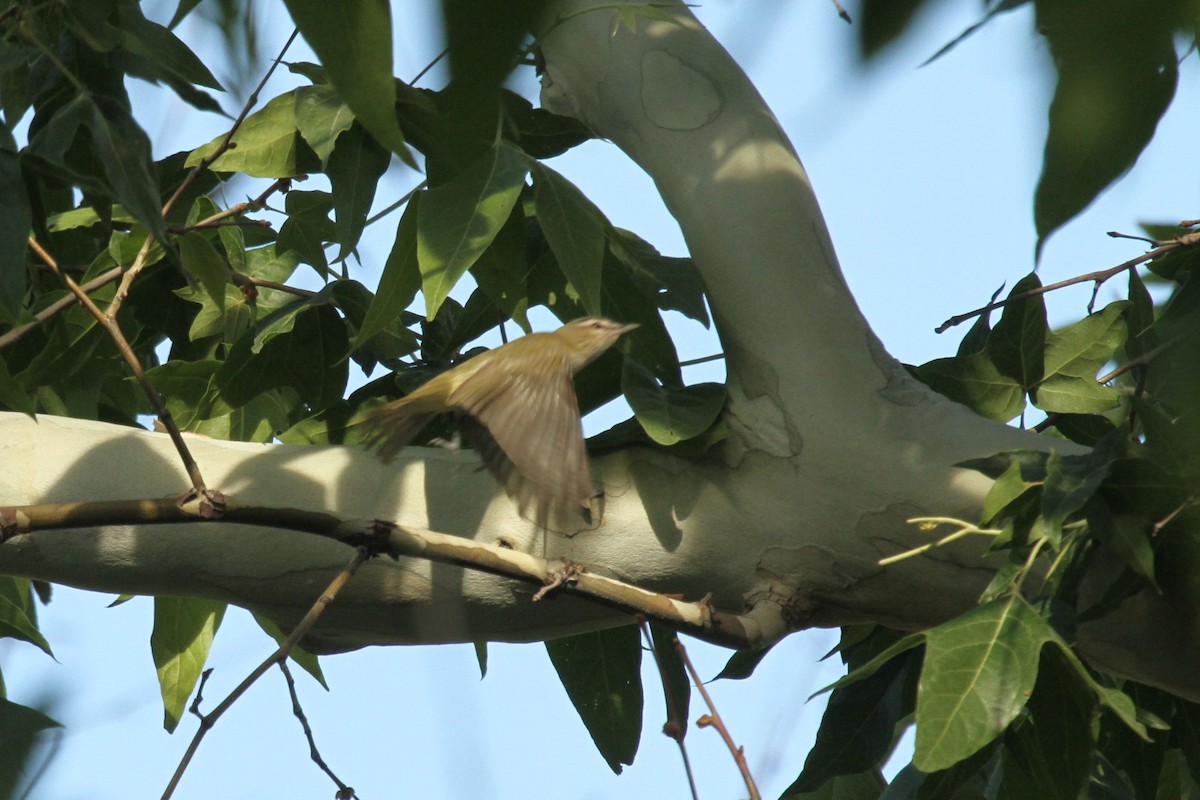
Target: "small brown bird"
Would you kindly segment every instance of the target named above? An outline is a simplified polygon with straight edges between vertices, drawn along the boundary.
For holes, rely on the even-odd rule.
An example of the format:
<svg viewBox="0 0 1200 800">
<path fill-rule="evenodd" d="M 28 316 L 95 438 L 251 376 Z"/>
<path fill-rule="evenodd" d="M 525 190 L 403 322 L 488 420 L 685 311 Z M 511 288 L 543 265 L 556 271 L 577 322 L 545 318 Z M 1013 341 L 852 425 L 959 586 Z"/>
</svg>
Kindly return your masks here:
<svg viewBox="0 0 1200 800">
<path fill-rule="evenodd" d="M 621 324 L 600 317 L 584 317 L 572 321 L 552 332 L 530 334 L 478 355 L 432 379 L 409 394 L 374 411 L 365 422 L 380 458 L 387 463 L 437 415 L 450 414 L 476 450 L 484 463 L 525 515 L 532 500 L 536 503 L 535 521 L 544 528 L 559 512 L 585 514 L 594 493 L 572 377 L 638 324 Z"/>
</svg>

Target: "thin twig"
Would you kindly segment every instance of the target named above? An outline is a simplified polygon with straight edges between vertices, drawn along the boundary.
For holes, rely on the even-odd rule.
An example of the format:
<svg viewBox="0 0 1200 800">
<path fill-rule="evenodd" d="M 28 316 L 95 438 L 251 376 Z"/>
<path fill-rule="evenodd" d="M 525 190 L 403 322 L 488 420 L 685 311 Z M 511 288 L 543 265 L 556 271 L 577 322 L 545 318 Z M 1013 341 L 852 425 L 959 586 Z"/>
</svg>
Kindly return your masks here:
<svg viewBox="0 0 1200 800">
<path fill-rule="evenodd" d="M 88 294 L 68 275 L 61 273 L 54 258 L 31 236 L 28 241 L 30 247 L 47 266 L 59 275 L 68 288 L 106 331 L 115 344 L 167 430 L 189 476 L 194 492 L 201 497 L 207 495 L 207 488 L 197 463 L 192 456 L 162 398 L 147 376 L 139 358 L 127 341 L 116 322 L 97 307 Z"/>
<path fill-rule="evenodd" d="M 679 367 L 685 367 L 697 365 L 724 359 L 725 355 L 723 352 L 679 362 Z"/>
<path fill-rule="evenodd" d="M 1019 293 L 998 301 L 994 301 L 974 310 L 951 317 L 936 328 L 935 332 L 940 334 L 952 327 L 973 318 L 1008 305 L 1066 287 L 1090 281 L 1094 281 L 1098 286 L 1114 276 L 1167 253 L 1180 247 L 1187 246 L 1200 242 L 1200 232 L 1183 235 L 1167 242 L 1137 257 L 1110 268 L 1081 275 Z"/>
<path fill-rule="evenodd" d="M 23 325 L 16 327 L 0 336 L 0 349 L 18 341 L 31 331 L 55 318 L 78 301 L 77 295 L 68 294 L 51 304 L 35 315 L 32 321 Z M 83 284 L 80 288 L 88 295 L 100 288 L 120 278 L 122 271 L 121 267 L 116 267 Z"/>
<path fill-rule="evenodd" d="M 323 759 L 316 745 L 314 736 L 310 725 L 300 703 L 293 677 L 285 659 L 278 662 L 279 667 L 284 676 L 292 702 L 293 714 L 299 721 L 310 748 L 310 759 L 339 787 L 336 796 L 338 800 L 349 800 L 356 797 L 354 789 L 343 782 L 336 776 Z"/>
<path fill-rule="evenodd" d="M 273 654 L 261 663 L 219 704 L 208 715 L 202 715 L 198 729 L 162 795 L 162 800 L 166 800 L 172 796 L 208 730 L 212 728 L 224 713 L 271 667 L 285 659 L 312 627 L 325 609 L 332 603 L 342 588 L 353 576 L 358 569 L 370 556 L 368 549 L 360 546 L 347 564 L 332 581 L 292 632 Z"/>
<path fill-rule="evenodd" d="M 673 739 L 678 746 L 693 800 L 698 800 L 698 793 L 685 742 L 685 737 L 687 721 L 677 706 L 666 672 L 666 668 L 654 643 L 649 624 L 644 617 L 639 617 L 639 623 L 642 634 L 653 657 L 660 677 L 669 716 L 663 727 L 663 733 Z"/>
<path fill-rule="evenodd" d="M 219 158 L 233 146 L 233 138 L 257 102 L 260 94 L 266 83 L 282 61 L 283 57 L 297 36 L 298 31 L 294 30 L 244 105 L 230 129 L 214 151 L 200 161 L 183 180 L 163 206 L 162 211 L 164 218 L 191 185 Z M 126 270 L 107 312 L 110 317 L 115 317 L 128 294 L 130 285 L 145 266 L 145 262 L 154 242 L 154 237 L 147 232 L 147 237 L 128 270 Z"/>
<path fill-rule="evenodd" d="M 737 746 L 719 714 L 698 673 L 691 661 L 682 642 L 676 636 L 674 645 L 695 685 L 702 697 L 710 713 L 699 718 L 697 722 L 698 727 L 712 727 L 716 729 L 730 751 L 742 775 L 751 800 L 761 800 L 761 795 L 749 769 L 742 746 Z"/>
</svg>

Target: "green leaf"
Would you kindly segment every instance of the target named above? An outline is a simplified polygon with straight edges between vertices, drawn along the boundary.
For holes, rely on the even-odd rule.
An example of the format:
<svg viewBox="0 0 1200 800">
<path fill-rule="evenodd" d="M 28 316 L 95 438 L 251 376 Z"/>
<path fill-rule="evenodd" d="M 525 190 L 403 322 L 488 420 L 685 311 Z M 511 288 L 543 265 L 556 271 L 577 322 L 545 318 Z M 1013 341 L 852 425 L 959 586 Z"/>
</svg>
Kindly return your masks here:
<svg viewBox="0 0 1200 800">
<path fill-rule="evenodd" d="M 789 789 L 785 791 L 779 800 L 877 800 L 883 796 L 888 784 L 879 769 L 874 769 L 862 773 L 836 776 L 813 792 L 794 792 Z"/>
<path fill-rule="evenodd" d="M 90 134 L 90 139 L 115 199 L 137 219 L 159 242 L 166 241 L 166 226 L 162 214 L 154 172 L 149 138 L 123 105 L 99 96 L 94 99 L 80 96 L 79 100 L 84 104 L 90 117 L 85 123 Z"/>
<path fill-rule="evenodd" d="M 1150 538 L 1150 522 L 1144 516 L 1114 512 L 1103 496 L 1093 496 L 1087 506 L 1087 517 L 1089 529 L 1095 537 L 1120 557 L 1135 573 L 1157 589 L 1154 560 L 1154 552 Z"/>
<path fill-rule="evenodd" d="M 616 258 L 629 269 L 632 280 L 646 293 L 654 297 L 658 308 L 677 311 L 709 327 L 710 321 L 706 305 L 703 281 L 692 259 L 663 256 L 650 244 L 631 232 L 620 229 L 611 229 L 608 241 L 609 248 Z"/>
<path fill-rule="evenodd" d="M 324 165 L 333 151 L 336 141 L 341 134 L 350 129 L 355 117 L 331 86 L 321 84 L 317 85 L 301 87 L 296 90 L 296 105 L 295 112 L 298 131 Z"/>
<path fill-rule="evenodd" d="M 329 688 L 320 666 L 318 656 L 298 646 L 292 648 L 288 657 L 308 673 L 327 691 Z M 254 614 L 254 619 L 258 624 L 278 645 L 282 645 L 288 637 L 277 624 L 268 618 Z"/>
<path fill-rule="evenodd" d="M 1046 462 L 1046 476 L 1042 492 L 1043 531 L 1055 546 L 1060 543 L 1063 523 L 1073 514 L 1083 508 L 1098 490 L 1109 472 L 1110 458 L 1103 447 L 1098 447 L 1089 456 L 1080 458 L 1062 456 L 1056 451 L 1051 451 Z"/>
<path fill-rule="evenodd" d="M 26 286 L 26 257 L 32 224 L 32 211 L 26 192 L 16 154 L 0 148 L 0 206 L 4 211 L 0 216 L 0 321 L 15 319 L 23 305 Z"/>
<path fill-rule="evenodd" d="M 396 321 L 413 300 L 421 284 L 421 275 L 418 263 L 417 248 L 419 209 L 421 201 L 421 192 L 411 198 L 399 221 L 393 246 L 384 265 L 378 288 L 353 341 L 353 348 L 357 349 Z"/>
<path fill-rule="evenodd" d="M 986 353 L 973 353 L 965 356 L 937 359 L 915 368 L 914 373 L 919 380 L 950 399 L 962 403 L 983 416 L 999 421 L 1005 422 L 1017 416 L 1024 407 L 1024 392 L 1019 383 L 1001 374 Z"/>
<path fill-rule="evenodd" d="M 318 191 L 293 191 L 288 193 L 285 205 L 288 218 L 281 228 L 276 246 L 278 253 L 294 252 L 298 259 L 312 266 L 323 276 L 328 272 L 329 266 L 324 250 L 327 243 L 333 240 L 337 234 L 335 223 L 328 218 L 333 202 L 331 195 Z"/>
<path fill-rule="evenodd" d="M 560 267 L 580 297 L 580 301 L 589 315 L 601 315 L 601 278 L 605 246 L 606 221 L 603 215 L 579 189 L 556 172 L 534 161 L 532 172 L 537 219 Z"/>
<path fill-rule="evenodd" d="M 547 651 L 565 689 L 602 756 L 615 773 L 620 774 L 623 765 L 632 764 L 640 740 L 643 699 L 640 675 L 641 645 L 637 626 L 627 625 L 610 629 L 547 641 Z"/>
<path fill-rule="evenodd" d="M 164 704 L 164 727 L 169 733 L 174 730 L 182 717 L 187 702 L 200 677 L 215 634 L 221 622 L 226 607 L 224 603 L 204 599 L 155 596 L 154 627 L 151 639 L 151 649 L 158 676 Z"/>
<path fill-rule="evenodd" d="M 451 182 L 425 192 L 419 205 L 417 251 L 428 318 L 433 320 L 452 287 L 488 247 L 507 220 L 519 196 L 529 169 L 528 157 L 510 145 L 501 143 L 466 168 Z"/>
<path fill-rule="evenodd" d="M 1046 344 L 1043 383 L 1037 387 L 1034 397 L 1037 406 L 1048 412 L 1081 413 L 1095 413 L 1115 406 L 1119 400 L 1117 391 L 1096 383 L 1097 373 L 1112 357 L 1125 338 L 1126 324 L 1123 315 L 1129 301 L 1118 301 L 1066 328 L 1049 334 Z"/>
<path fill-rule="evenodd" d="M 336 235 L 340 248 L 336 261 L 344 260 L 357 245 L 365 226 L 379 180 L 387 170 L 391 157 L 390 152 L 379 145 L 361 126 L 355 125 L 341 136 L 327 162 L 326 171 L 331 183 Z"/>
<path fill-rule="evenodd" d="M 527 278 L 530 270 L 527 239 L 527 221 L 519 203 L 514 208 L 508 220 L 500 230 L 491 244 L 481 255 L 471 269 L 472 277 L 494 306 L 518 324 L 524 332 L 529 333 L 532 329 L 526 314 L 531 302 Z"/>
<path fill-rule="evenodd" d="M 726 396 L 725 388 L 722 384 L 706 383 L 683 387 L 668 387 L 659 382 L 652 373 L 630 359 L 626 359 L 622 375 L 622 389 L 640 424 L 654 441 L 663 445 L 672 445 L 701 434 L 713 424 L 724 407 Z"/>
<path fill-rule="evenodd" d="M 53 658 L 51 647 L 38 628 L 30 594 L 28 580 L 11 577 L 0 577 L 0 637 L 13 638 L 33 644 Z"/>
<path fill-rule="evenodd" d="M 1047 333 L 1046 310 L 1042 295 L 1036 295 L 1012 303 L 1004 308 L 1003 314 L 986 340 L 986 351 L 1000 374 L 1017 382 L 1025 391 L 1029 391 L 1039 383 L 1043 376 L 1045 342 Z M 1019 281 L 1009 294 L 1009 299 L 1041 287 L 1041 281 L 1032 273 Z"/>
<path fill-rule="evenodd" d="M 1039 667 L 1037 683 L 1028 705 L 1029 714 L 1010 729 L 1004 737 L 1003 775 L 999 797 L 1045 798 L 1049 800 L 1079 800 L 1088 781 L 1095 742 L 1096 700 L 1076 678 L 1057 650 L 1052 648 L 1043 652 Z"/>
<path fill-rule="evenodd" d="M 717 680 L 721 679 L 740 680 L 750 677 L 757 667 L 770 651 L 770 647 L 758 650 L 748 651 L 740 650 L 733 653 L 720 672 L 712 680 Z"/>
<path fill-rule="evenodd" d="M 42 730 L 62 727 L 61 723 L 56 721 L 37 709 L 15 703 L 0 696 L 0 746 L 6 750 L 14 746 L 17 740 L 31 737 Z"/>
<path fill-rule="evenodd" d="M 1025 480 L 1022 476 L 1021 465 L 1014 460 L 993 484 L 985 498 L 981 516 L 984 524 L 992 524 L 1000 515 L 1009 506 L 1037 484 Z"/>
<path fill-rule="evenodd" d="M 1045 36 L 1059 77 L 1051 105 L 1043 167 L 1035 196 L 1035 215 L 1039 254 L 1048 236 L 1086 207 L 1133 164 L 1153 136 L 1159 120 L 1173 98 L 1178 77 L 1177 57 L 1174 46 L 1173 15 L 1148 5 L 1115 0 L 1095 0 L 1083 15 L 1073 3 L 1036 2 L 1038 30 Z"/>
<path fill-rule="evenodd" d="M 342 397 L 348 375 L 348 366 L 343 357 L 348 350 L 348 341 L 344 323 L 333 309 L 326 305 L 302 307 L 294 316 L 293 327 L 289 333 L 278 335 L 265 342 L 257 354 L 253 349 L 255 337 L 253 333 L 246 334 L 231 349 L 226 361 L 216 373 L 215 380 L 223 399 L 234 407 L 244 405 L 262 392 L 287 386 L 296 391 L 302 401 L 314 411 L 324 408 Z"/>
<path fill-rule="evenodd" d="M 36 410 L 36 404 L 34 399 L 18 382 L 15 377 L 10 374 L 7 363 L 0 358 L 0 405 L 12 411 L 33 415 Z"/>
<path fill-rule="evenodd" d="M 392 61 L 393 48 L 390 4 L 385 0 L 346 0 L 333 4 L 320 0 L 284 0 L 298 28 L 325 68 L 328 79 L 354 115 L 379 143 L 398 155 L 408 164 L 415 167 L 415 162 L 405 143 L 395 114 L 396 92 Z"/>
<path fill-rule="evenodd" d="M 473 647 L 480 672 L 481 680 L 486 677 L 488 662 L 488 650 L 486 641 L 478 641 L 473 643 Z"/>
<path fill-rule="evenodd" d="M 272 178 L 289 177 L 316 170 L 319 166 L 317 157 L 297 134 L 296 97 L 297 91 L 293 90 L 273 98 L 263 108 L 247 117 L 234 136 L 235 147 L 223 153 L 210 167 L 214 172 L 240 172 L 253 177 Z M 224 133 L 191 152 L 185 164 L 192 168 L 216 151 L 225 138 Z"/>
<path fill-rule="evenodd" d="M 835 690 L 830 698 L 813 746 L 806 759 L 802 773 L 785 792 L 785 796 L 795 793 L 813 792 L 834 777 L 868 771 L 884 759 L 892 746 L 896 725 L 912 711 L 913 698 L 910 684 L 910 670 L 916 663 L 916 651 L 908 650 L 891 659 L 870 677 Z"/>
<path fill-rule="evenodd" d="M 229 285 L 229 265 L 205 236 L 195 231 L 184 234 L 176 239 L 184 270 L 199 281 L 210 298 L 219 310 L 224 311 L 226 289 Z"/>
<path fill-rule="evenodd" d="M 1022 598 L 1008 597 L 979 607 L 951 621 L 926 631 L 926 653 L 918 688 L 914 766 L 927 773 L 948 768 L 987 746 L 1015 719 L 1035 684 L 1040 647 L 1054 635 L 1045 622 Z"/>
</svg>

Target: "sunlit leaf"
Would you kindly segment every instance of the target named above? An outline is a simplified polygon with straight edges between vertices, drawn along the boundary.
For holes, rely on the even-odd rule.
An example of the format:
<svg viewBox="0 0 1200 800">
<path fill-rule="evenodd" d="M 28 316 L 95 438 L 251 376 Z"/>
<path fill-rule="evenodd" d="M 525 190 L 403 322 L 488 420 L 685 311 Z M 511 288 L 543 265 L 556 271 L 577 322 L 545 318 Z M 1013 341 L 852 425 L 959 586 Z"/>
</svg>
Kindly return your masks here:
<svg viewBox="0 0 1200 800">
<path fill-rule="evenodd" d="M 510 145 L 501 143 L 465 169 L 451 182 L 425 192 L 419 207 L 417 252 L 428 319 L 434 319 L 453 286 L 487 248 L 507 220 L 524 184 L 529 168 L 528 157 Z"/>
<path fill-rule="evenodd" d="M 200 677 L 215 634 L 220 625 L 226 607 L 224 603 L 205 599 L 159 596 L 155 598 L 154 627 L 151 637 L 151 651 L 158 676 L 164 704 L 164 728 L 169 732 L 173 731 L 182 717 L 188 700 Z"/>
<path fill-rule="evenodd" d="M 394 109 L 396 97 L 392 59 L 392 22 L 389 3 L 385 0 L 345 0 L 332 4 L 319 0 L 284 0 L 299 30 L 321 61 L 330 82 L 355 116 L 379 143 L 415 166 L 397 121 Z"/>
</svg>

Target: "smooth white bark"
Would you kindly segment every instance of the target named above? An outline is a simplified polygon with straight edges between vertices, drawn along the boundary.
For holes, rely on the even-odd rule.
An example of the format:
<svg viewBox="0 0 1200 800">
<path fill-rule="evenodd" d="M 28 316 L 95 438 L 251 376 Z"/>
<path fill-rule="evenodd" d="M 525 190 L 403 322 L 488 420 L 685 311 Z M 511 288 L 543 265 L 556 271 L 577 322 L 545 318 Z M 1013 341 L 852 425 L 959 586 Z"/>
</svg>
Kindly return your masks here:
<svg viewBox="0 0 1200 800">
<path fill-rule="evenodd" d="M 644 587 L 696 598 L 711 592 L 718 609 L 736 612 L 749 606 L 777 608 L 788 629 L 872 621 L 907 628 L 930 625 L 969 608 L 992 573 L 972 541 L 883 568 L 877 561 L 929 538 L 905 520 L 922 514 L 976 518 L 989 482 L 954 463 L 1018 447 L 1070 447 L 982 419 L 913 382 L 876 340 L 845 285 L 807 176 L 775 120 L 742 71 L 682 6 L 675 23 L 640 19 L 635 33 L 613 23 L 612 9 L 574 13 L 595 3 L 563 2 L 541 45 L 547 65 L 544 105 L 582 120 L 645 167 L 678 220 L 706 282 L 727 357 L 730 392 L 728 418 L 737 435 L 704 460 L 687 462 L 643 449 L 616 453 L 595 464 L 608 494 L 603 527 L 571 537 L 532 531 L 469 454 L 411 449 L 388 467 L 358 449 L 258 446 L 195 439 L 191 445 L 210 486 L 246 502 L 331 511 L 349 517 L 390 519 L 576 562 Z M 298 619 L 349 553 L 316 537 L 272 530 L 208 525 L 47 533 L 16 537 L 0 548 L 0 569 L 108 591 L 196 594 L 229 600 L 288 622 Z M 617 613 L 568 596 L 531 605 L 532 587 L 418 559 L 370 563 L 328 611 L 319 628 L 322 646 L 332 650 L 375 643 L 540 638 L 621 620 Z M 188 486 L 166 437 L 95 423 L 0 414 L 0 502 L 8 504 L 173 495 Z M 1120 619 L 1086 632 L 1088 652 L 1103 666 L 1181 691 L 1200 652 L 1196 625 L 1149 596 L 1125 603 Z"/>
</svg>

